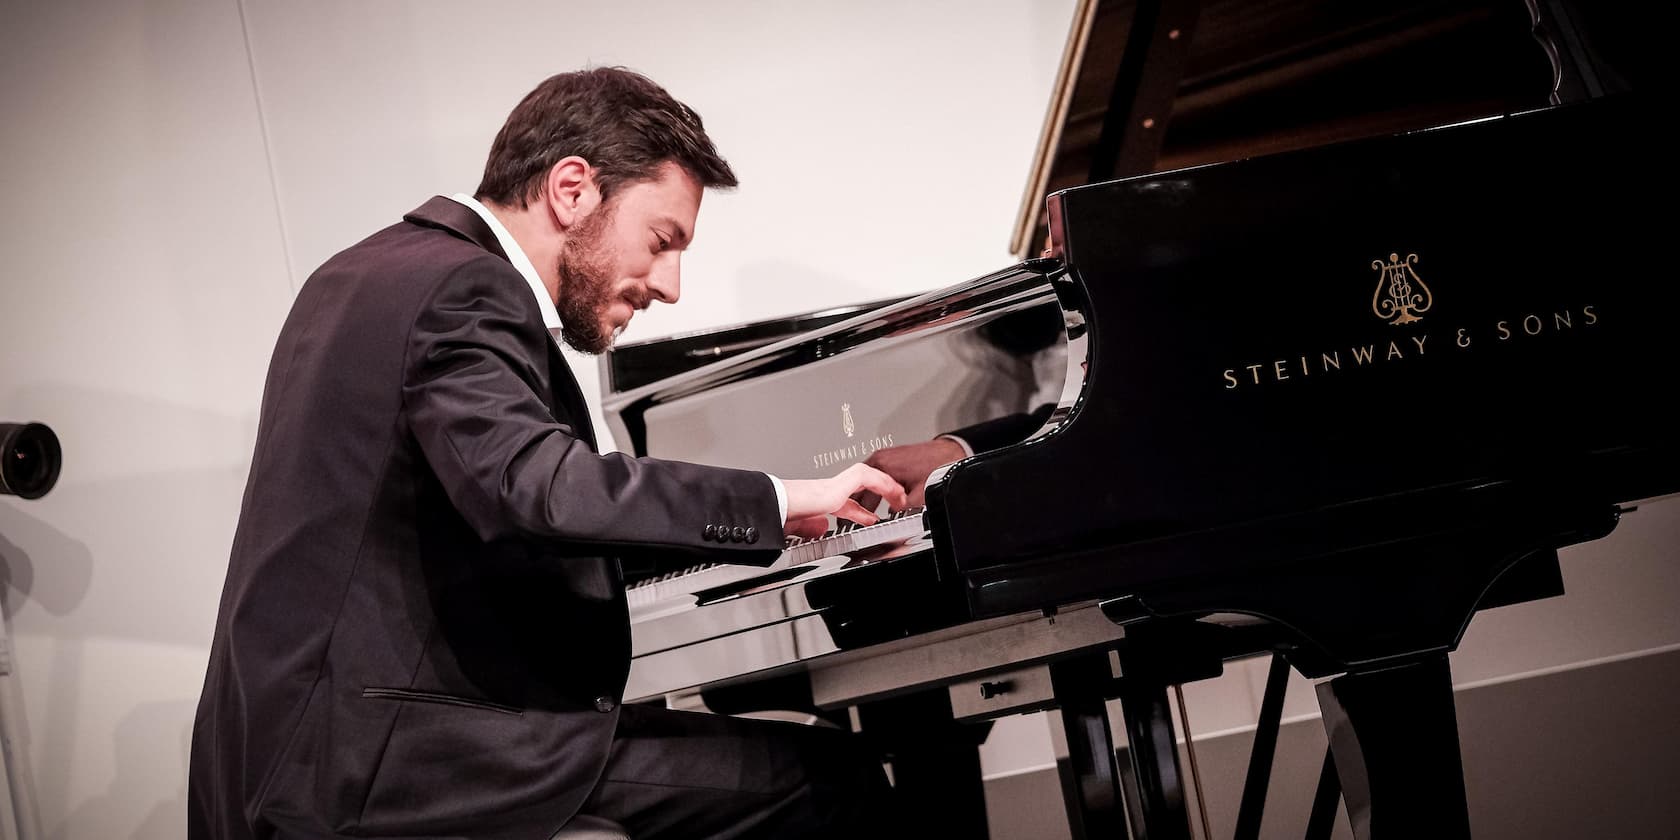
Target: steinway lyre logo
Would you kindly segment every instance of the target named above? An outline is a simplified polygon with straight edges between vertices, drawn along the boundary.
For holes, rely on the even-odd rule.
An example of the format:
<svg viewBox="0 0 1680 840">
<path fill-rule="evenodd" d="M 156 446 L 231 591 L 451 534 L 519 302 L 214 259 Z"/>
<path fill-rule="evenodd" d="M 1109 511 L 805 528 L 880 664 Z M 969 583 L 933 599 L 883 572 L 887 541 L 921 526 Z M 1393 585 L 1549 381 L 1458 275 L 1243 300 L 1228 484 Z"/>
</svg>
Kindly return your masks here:
<svg viewBox="0 0 1680 840">
<path fill-rule="evenodd" d="M 855 424 L 851 412 L 850 403 L 843 403 L 841 407 L 842 417 L 842 427 L 845 434 L 848 438 L 853 437 L 855 432 Z"/>
<path fill-rule="evenodd" d="M 1433 304 L 1432 294 L 1414 268 L 1419 259 L 1417 254 L 1408 254 L 1403 262 L 1396 253 L 1391 253 L 1388 262 L 1373 260 L 1370 267 L 1379 272 L 1379 280 L 1373 297 L 1372 312 L 1392 325 L 1401 325 L 1421 321 L 1421 314 L 1429 310 Z"/>
</svg>

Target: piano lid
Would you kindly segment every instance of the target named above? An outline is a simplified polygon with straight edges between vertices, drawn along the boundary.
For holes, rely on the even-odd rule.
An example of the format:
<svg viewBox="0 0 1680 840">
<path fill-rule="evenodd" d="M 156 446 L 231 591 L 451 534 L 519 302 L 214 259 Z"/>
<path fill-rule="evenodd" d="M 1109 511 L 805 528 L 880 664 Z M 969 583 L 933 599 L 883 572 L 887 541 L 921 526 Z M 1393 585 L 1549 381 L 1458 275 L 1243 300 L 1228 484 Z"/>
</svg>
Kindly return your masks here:
<svg viewBox="0 0 1680 840">
<path fill-rule="evenodd" d="M 1553 67 L 1536 35 L 1528 3 L 1518 0 L 1374 0 L 1354 4 L 1329 0 L 1079 0 L 1010 248 L 1019 258 L 1037 254 L 1046 242 L 1045 198 L 1055 191 L 1121 177 L 1238 159 L 1527 110 L 1547 104 L 1554 87 Z M 1595 16 L 1605 16 L 1606 3 L 1594 3 Z"/>
</svg>

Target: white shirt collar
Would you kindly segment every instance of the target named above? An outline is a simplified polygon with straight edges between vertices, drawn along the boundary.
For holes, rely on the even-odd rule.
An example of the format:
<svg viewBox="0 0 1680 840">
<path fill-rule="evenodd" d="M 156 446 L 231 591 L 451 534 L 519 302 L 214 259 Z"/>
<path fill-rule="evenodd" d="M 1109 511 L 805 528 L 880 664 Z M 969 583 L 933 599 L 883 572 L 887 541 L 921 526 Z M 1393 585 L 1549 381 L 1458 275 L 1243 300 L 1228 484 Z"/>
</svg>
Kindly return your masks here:
<svg viewBox="0 0 1680 840">
<path fill-rule="evenodd" d="M 489 226 L 513 266 L 528 282 L 538 302 L 545 325 L 556 342 L 561 340 L 561 322 L 555 305 L 533 264 L 501 222 L 488 208 L 471 196 L 463 193 L 456 193 L 451 199 L 475 211 Z"/>
</svg>

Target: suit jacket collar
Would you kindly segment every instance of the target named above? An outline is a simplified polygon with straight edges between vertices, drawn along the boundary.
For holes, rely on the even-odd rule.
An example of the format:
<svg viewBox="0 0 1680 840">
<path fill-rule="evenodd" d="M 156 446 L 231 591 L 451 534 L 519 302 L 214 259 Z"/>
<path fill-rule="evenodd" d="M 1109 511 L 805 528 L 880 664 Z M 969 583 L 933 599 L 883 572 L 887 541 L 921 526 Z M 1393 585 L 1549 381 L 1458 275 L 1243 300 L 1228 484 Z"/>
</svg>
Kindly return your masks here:
<svg viewBox="0 0 1680 840">
<path fill-rule="evenodd" d="M 404 216 L 404 220 L 414 224 L 443 230 L 474 244 L 505 260 L 509 259 L 491 228 L 476 212 L 454 200 L 443 196 L 434 196 L 424 204 Z"/>
</svg>

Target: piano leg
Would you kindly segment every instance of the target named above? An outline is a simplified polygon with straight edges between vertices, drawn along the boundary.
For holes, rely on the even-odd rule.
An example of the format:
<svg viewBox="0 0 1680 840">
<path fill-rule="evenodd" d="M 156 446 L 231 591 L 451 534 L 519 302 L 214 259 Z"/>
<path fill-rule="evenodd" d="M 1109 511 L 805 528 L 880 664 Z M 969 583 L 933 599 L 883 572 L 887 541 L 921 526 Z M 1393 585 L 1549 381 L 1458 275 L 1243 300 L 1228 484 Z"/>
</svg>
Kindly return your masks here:
<svg viewBox="0 0 1680 840">
<path fill-rule="evenodd" d="M 953 721 L 949 693 L 942 689 L 860 704 L 857 708 L 861 732 L 883 750 L 891 767 L 894 790 L 906 836 L 944 838 L 948 840 L 989 840 L 978 747 L 990 731 L 991 723 L 966 724 Z"/>
<path fill-rule="evenodd" d="M 1053 663 L 1050 668 L 1053 691 L 1057 701 L 1065 740 L 1068 774 L 1061 780 L 1072 840 L 1117 840 L 1127 837 L 1124 806 L 1105 700 L 1112 695 L 1115 682 L 1106 651 Z"/>
<path fill-rule="evenodd" d="M 1318 686 L 1319 700 L 1352 829 L 1358 840 L 1398 840 L 1423 836 L 1440 840 L 1469 840 L 1470 831 L 1448 658 L 1444 651 L 1398 667 L 1340 676 Z"/>
<path fill-rule="evenodd" d="M 1115 652 L 1121 673 L 1116 679 L 1106 650 L 1050 663 L 1052 688 L 1062 723 L 1070 777 L 1062 781 L 1073 840 L 1131 837 L 1135 840 L 1192 840 L 1167 691 L 1171 686 L 1220 676 L 1225 657 L 1268 648 L 1250 631 L 1217 627 L 1192 620 L 1168 619 L 1129 625 L 1127 638 Z M 1110 698 L 1120 698 L 1128 737 L 1129 774 L 1118 772 L 1105 703 Z M 1115 618 L 1105 603 L 1104 612 Z"/>
<path fill-rule="evenodd" d="M 1167 690 L 1168 686 L 1184 679 L 1165 675 L 1157 666 L 1152 653 L 1122 648 L 1120 655 L 1121 675 L 1119 695 L 1126 724 L 1130 762 L 1136 787 L 1133 822 L 1133 840 L 1192 840 Z"/>
<path fill-rule="evenodd" d="M 1327 749 L 1309 818 L 1305 840 L 1330 840 L 1335 826 L 1335 820 L 1341 800 L 1340 782 L 1337 776 L 1332 752 Z"/>
</svg>

